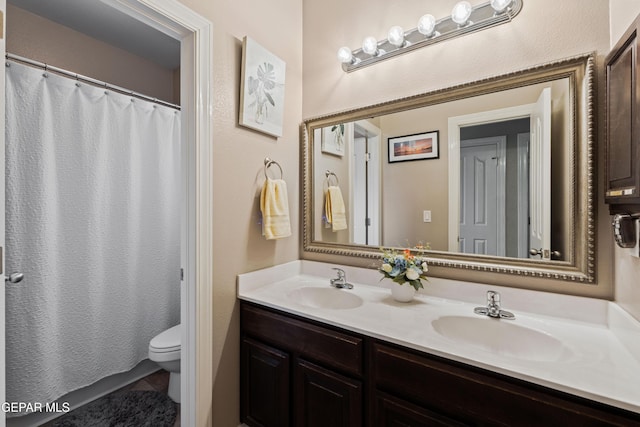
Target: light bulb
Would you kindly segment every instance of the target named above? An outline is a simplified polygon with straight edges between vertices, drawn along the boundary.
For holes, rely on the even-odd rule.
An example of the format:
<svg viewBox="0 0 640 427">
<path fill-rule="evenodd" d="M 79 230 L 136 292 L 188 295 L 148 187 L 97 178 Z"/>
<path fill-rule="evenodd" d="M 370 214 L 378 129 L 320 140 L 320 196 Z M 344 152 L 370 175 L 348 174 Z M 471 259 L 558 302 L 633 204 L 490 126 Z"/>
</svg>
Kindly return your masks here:
<svg viewBox="0 0 640 427">
<path fill-rule="evenodd" d="M 374 56 L 378 53 L 377 42 L 376 38 L 371 36 L 367 37 L 363 40 L 362 48 L 362 51 L 366 53 L 367 54 Z"/>
<path fill-rule="evenodd" d="M 399 48 L 400 47 L 404 44 L 404 30 L 399 26 L 393 26 L 389 29 L 388 36 L 388 41 L 393 45 Z"/>
<path fill-rule="evenodd" d="M 454 7 L 451 14 L 451 18 L 454 22 L 460 26 L 464 26 L 468 21 L 472 12 L 472 8 L 471 4 L 467 1 L 459 1 Z"/>
<path fill-rule="evenodd" d="M 432 36 L 435 30 L 436 19 L 433 15 L 429 14 L 425 14 L 419 19 L 418 24 L 418 31 L 422 34 L 428 37 Z"/>
<path fill-rule="evenodd" d="M 510 7 L 513 2 L 513 0 L 491 0 L 491 6 L 497 13 L 501 13 L 503 12 Z"/>
<path fill-rule="evenodd" d="M 352 52 L 350 48 L 345 46 L 340 48 L 337 53 L 337 57 L 340 62 L 348 64 L 352 62 L 353 58 L 353 56 Z"/>
</svg>

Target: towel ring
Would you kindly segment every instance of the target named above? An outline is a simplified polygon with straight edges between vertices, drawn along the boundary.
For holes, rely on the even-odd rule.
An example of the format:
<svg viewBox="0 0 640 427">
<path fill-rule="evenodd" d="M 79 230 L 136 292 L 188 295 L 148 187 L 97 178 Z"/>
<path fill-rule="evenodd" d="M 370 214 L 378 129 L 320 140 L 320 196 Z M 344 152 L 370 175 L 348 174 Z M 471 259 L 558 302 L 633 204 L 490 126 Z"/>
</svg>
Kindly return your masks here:
<svg viewBox="0 0 640 427">
<path fill-rule="evenodd" d="M 280 172 L 280 179 L 284 178 L 283 177 L 283 172 L 282 168 L 279 164 L 279 163 L 273 160 L 268 157 L 267 156 L 264 160 L 264 170 L 265 178 L 269 178 L 267 173 L 269 168 L 273 165 L 275 164 L 279 168 Z"/>
<path fill-rule="evenodd" d="M 339 181 L 337 175 L 329 170 L 326 170 L 325 174 L 327 183 L 328 185 L 332 185 L 331 184 L 330 180 L 332 176 L 335 180 L 335 186 L 339 186 Z"/>
</svg>

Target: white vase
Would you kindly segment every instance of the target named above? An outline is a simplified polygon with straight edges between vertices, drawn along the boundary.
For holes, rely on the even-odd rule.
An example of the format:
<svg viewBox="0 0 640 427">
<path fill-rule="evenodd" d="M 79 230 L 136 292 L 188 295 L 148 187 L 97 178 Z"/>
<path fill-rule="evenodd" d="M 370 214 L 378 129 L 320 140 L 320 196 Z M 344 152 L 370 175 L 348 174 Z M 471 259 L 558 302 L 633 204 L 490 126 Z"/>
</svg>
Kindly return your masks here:
<svg viewBox="0 0 640 427">
<path fill-rule="evenodd" d="M 391 288 L 392 296 L 395 301 L 402 302 L 410 302 L 414 298 L 416 291 L 414 287 L 408 284 L 399 285 L 394 283 Z"/>
</svg>

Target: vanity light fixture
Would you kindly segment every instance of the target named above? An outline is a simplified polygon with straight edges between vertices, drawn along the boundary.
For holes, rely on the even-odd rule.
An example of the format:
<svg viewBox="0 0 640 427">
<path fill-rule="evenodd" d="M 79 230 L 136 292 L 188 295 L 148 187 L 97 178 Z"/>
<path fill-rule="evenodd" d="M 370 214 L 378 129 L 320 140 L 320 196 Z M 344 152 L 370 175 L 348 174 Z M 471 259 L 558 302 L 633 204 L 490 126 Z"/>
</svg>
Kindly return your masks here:
<svg viewBox="0 0 640 427">
<path fill-rule="evenodd" d="M 472 8 L 471 4 L 467 1 L 461 1 L 456 4 L 452 10 L 451 16 L 451 20 L 456 23 L 459 27 L 463 27 L 468 24 L 472 12 Z"/>
<path fill-rule="evenodd" d="M 425 14 L 419 19 L 417 28 L 420 33 L 429 38 L 438 34 L 435 31 L 436 24 L 436 20 L 434 16 L 430 14 Z"/>
<path fill-rule="evenodd" d="M 501 13 L 505 11 L 506 9 L 510 7 L 513 2 L 513 0 L 491 0 L 491 5 L 493 9 L 494 9 L 496 13 Z"/>
<path fill-rule="evenodd" d="M 361 48 L 353 51 L 347 47 L 340 48 L 338 52 L 338 58 L 345 72 L 349 72 L 410 51 L 442 41 L 505 23 L 510 22 L 522 9 L 524 0 L 491 0 L 473 7 L 467 0 L 456 2 L 450 16 L 439 19 L 430 14 L 423 15 L 418 21 L 417 27 L 405 32 L 401 26 L 394 26 L 390 28 L 386 39 L 379 41 L 374 37 L 370 36 L 365 38 Z"/>
<path fill-rule="evenodd" d="M 354 62 L 354 58 L 351 50 L 349 47 L 343 46 L 338 50 L 337 57 L 340 62 L 346 64 L 351 64 Z"/>
<path fill-rule="evenodd" d="M 389 29 L 387 41 L 397 48 L 402 48 L 405 42 L 404 34 L 404 30 L 399 26 L 394 26 Z"/>
<path fill-rule="evenodd" d="M 366 54 L 375 57 L 382 53 L 378 50 L 378 43 L 374 36 L 368 36 L 370 37 L 366 37 L 363 41 L 362 47 L 362 51 Z"/>
</svg>

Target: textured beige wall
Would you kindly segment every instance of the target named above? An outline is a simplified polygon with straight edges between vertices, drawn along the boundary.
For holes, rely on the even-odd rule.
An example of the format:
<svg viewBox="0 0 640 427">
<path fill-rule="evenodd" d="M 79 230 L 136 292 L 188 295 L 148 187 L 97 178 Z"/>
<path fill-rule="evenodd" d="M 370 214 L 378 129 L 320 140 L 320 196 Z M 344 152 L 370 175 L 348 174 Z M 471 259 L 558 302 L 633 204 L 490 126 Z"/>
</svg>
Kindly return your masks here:
<svg viewBox="0 0 640 427">
<path fill-rule="evenodd" d="M 428 91 L 482 78 L 596 50 L 602 55 L 609 50 L 609 34 L 607 26 L 608 2 L 601 0 L 568 0 L 560 2 L 549 0 L 525 1 L 522 10 L 512 23 L 433 45 L 351 73 L 344 73 L 335 58 L 338 47 L 345 45 L 354 49 L 360 46 L 363 38 L 369 34 L 383 40 L 391 25 L 400 25 L 407 29 L 415 27 L 419 16 L 428 12 L 440 17 L 448 15 L 455 1 L 451 0 L 434 0 L 427 3 L 421 0 L 404 0 L 400 8 L 397 3 L 381 0 L 353 0 L 346 3 L 339 0 L 314 1 L 304 0 L 304 36 L 305 48 L 303 117 L 311 117 Z M 480 4 L 482 0 L 471 0 L 472 5 Z"/>
<path fill-rule="evenodd" d="M 472 81 L 590 52 L 596 52 L 598 65 L 598 87 L 603 87 L 602 61 L 609 50 L 609 2 L 602 0 L 525 0 L 522 12 L 510 23 L 429 46 L 351 73 L 344 73 L 336 60 L 336 50 L 344 44 L 354 49 L 360 46 L 363 38 L 370 34 L 381 40 L 392 25 L 400 25 L 407 29 L 414 28 L 419 17 L 428 12 L 440 17 L 448 15 L 455 1 L 451 0 L 434 0 L 427 3 L 421 0 L 404 0 L 400 8 L 397 3 L 383 0 L 353 0 L 345 3 L 339 0 L 303 0 L 304 6 L 304 82 L 303 117 L 315 117 Z M 548 280 L 536 280 L 535 287 L 539 289 L 609 298 L 613 297 L 610 230 L 607 215 L 599 214 L 597 226 L 598 256 L 598 284 L 592 286 Z M 603 97 L 598 97 L 597 141 L 603 140 L 604 132 Z M 513 281 L 502 275 L 482 275 L 492 282 L 522 286 L 521 281 Z M 606 211 L 603 201 L 601 179 L 597 179 L 598 213 Z M 602 170 L 603 144 L 598 144 L 598 170 Z M 448 272 L 454 277 L 460 277 L 465 272 Z M 472 5 L 480 4 L 482 0 L 471 0 Z"/>
<path fill-rule="evenodd" d="M 631 250 L 620 248 L 614 245 L 615 248 L 613 258 L 615 282 L 615 298 L 618 303 L 640 320 L 640 287 L 638 283 L 638 277 L 640 277 L 640 259 L 630 256 Z M 610 16 L 611 22 L 611 42 L 612 48 L 626 30 L 633 20 L 640 12 L 640 3 L 636 0 L 610 0 L 611 12 Z M 609 232 L 605 238 L 613 240 L 611 232 Z M 603 211 L 603 216 L 607 216 L 609 212 Z M 633 250 L 638 251 L 637 247 Z"/>
<path fill-rule="evenodd" d="M 14 6 L 8 4 L 7 15 L 7 52 L 42 62 L 153 97 L 170 102 L 178 103 L 174 97 L 173 78 L 173 71 L 158 65 L 150 61 L 90 37 L 71 29 Z"/>
<path fill-rule="evenodd" d="M 638 14 L 640 14 L 640 2 L 637 0 L 609 0 L 610 8 L 609 21 L 610 19 L 610 44 L 612 48 L 629 26 Z"/>
<path fill-rule="evenodd" d="M 214 244 L 213 265 L 214 274 L 212 307 L 214 320 L 211 344 L 213 348 L 213 403 L 211 408 L 198 408 L 199 411 L 209 410 L 214 427 L 230 427 L 239 425 L 239 312 L 236 297 L 236 278 L 237 274 L 299 259 L 299 190 L 299 126 L 301 122 L 302 94 L 302 6 L 301 0 L 274 0 L 270 2 L 213 0 L 181 0 L 181 2 L 213 23 L 213 161 Z M 246 34 L 286 62 L 285 106 L 283 136 L 277 139 L 238 125 L 241 52 L 242 39 Z M 289 202 L 293 236 L 281 240 L 267 241 L 262 237 L 259 222 L 259 190 L 264 180 L 263 161 L 266 156 L 278 161 L 283 170 L 289 193 Z"/>
</svg>

